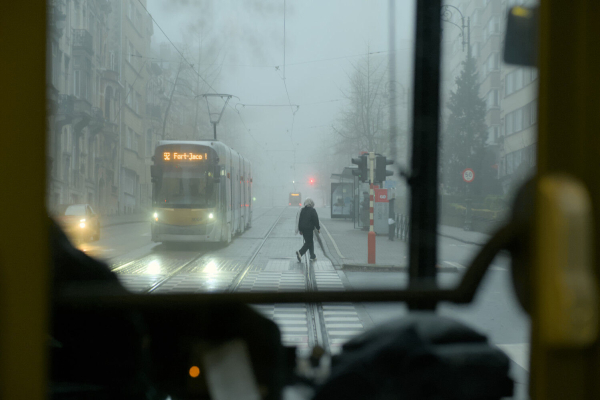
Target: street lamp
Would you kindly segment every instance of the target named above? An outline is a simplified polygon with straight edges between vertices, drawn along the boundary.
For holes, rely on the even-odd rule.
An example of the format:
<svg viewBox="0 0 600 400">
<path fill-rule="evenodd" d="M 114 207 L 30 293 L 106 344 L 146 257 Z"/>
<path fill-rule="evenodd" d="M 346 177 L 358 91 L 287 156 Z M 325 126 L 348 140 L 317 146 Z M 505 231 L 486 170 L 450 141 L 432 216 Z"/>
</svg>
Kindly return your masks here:
<svg viewBox="0 0 600 400">
<path fill-rule="evenodd" d="M 468 53 L 470 57 L 470 17 L 467 17 L 467 22 L 465 25 L 465 18 L 461 11 L 456 7 L 452 5 L 444 5 L 441 9 L 441 20 L 452 24 L 459 28 L 461 32 L 463 51 L 464 51 L 465 44 L 467 45 Z M 459 13 L 461 18 L 461 26 L 460 26 L 450 20 L 453 16 L 453 9 Z"/>
<path fill-rule="evenodd" d="M 204 94 L 201 96 L 205 98 L 207 104 L 207 108 L 209 115 L 210 122 L 213 124 L 214 140 L 218 139 L 217 138 L 216 127 L 220 120 L 223 114 L 224 110 L 227 105 L 229 101 L 233 96 L 228 94 Z M 224 101 L 220 108 L 215 100 L 218 100 L 219 98 Z"/>
</svg>

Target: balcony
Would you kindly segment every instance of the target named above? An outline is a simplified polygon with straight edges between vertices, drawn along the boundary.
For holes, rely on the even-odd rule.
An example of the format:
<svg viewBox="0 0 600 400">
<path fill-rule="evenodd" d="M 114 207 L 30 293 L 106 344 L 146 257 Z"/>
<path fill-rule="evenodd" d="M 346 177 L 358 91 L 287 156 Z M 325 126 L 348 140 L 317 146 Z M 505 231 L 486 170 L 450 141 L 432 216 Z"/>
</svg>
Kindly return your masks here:
<svg viewBox="0 0 600 400">
<path fill-rule="evenodd" d="M 74 112 L 74 97 L 70 95 L 64 94 L 60 94 L 58 97 L 58 114 L 62 116 L 72 116 Z"/>
<path fill-rule="evenodd" d="M 91 55 L 93 54 L 93 38 L 91 34 L 85 29 L 73 29 L 73 50 L 83 50 L 87 52 Z"/>
</svg>

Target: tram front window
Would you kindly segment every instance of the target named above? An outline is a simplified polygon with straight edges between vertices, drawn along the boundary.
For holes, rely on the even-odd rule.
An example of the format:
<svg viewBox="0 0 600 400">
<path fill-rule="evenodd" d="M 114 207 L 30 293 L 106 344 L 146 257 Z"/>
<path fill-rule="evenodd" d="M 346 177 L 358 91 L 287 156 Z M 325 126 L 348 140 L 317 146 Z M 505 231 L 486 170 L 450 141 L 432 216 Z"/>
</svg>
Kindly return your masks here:
<svg viewBox="0 0 600 400">
<path fill-rule="evenodd" d="M 190 169 L 177 168 L 165 170 L 156 196 L 156 206 L 161 207 L 184 208 L 211 208 L 216 206 L 216 195 L 215 184 L 212 178 L 208 176 L 208 171 L 196 168 Z"/>
<path fill-rule="evenodd" d="M 101 217 L 103 229 L 91 252 L 107 264 L 128 291 L 145 294 L 224 293 L 243 295 L 264 292 L 283 296 L 255 307 L 279 325 L 283 343 L 306 351 L 317 343 L 332 353 L 342 352 L 342 345 L 360 333 L 410 313 L 406 305 L 363 302 L 354 291 L 403 291 L 421 277 L 410 264 L 416 249 L 428 249 L 427 272 L 438 289 L 454 289 L 491 235 L 508 220 L 516 191 L 536 170 L 538 72 L 535 68 L 510 65 L 502 62 L 502 44 L 509 5 L 535 1 L 477 0 L 443 0 L 440 60 L 429 46 L 416 51 L 416 8 L 428 1 L 365 0 L 240 2 L 232 1 L 84 0 L 80 1 L 48 1 L 50 24 L 48 54 L 49 101 L 47 203 L 51 210 L 62 204 L 89 204 Z M 493 344 L 510 353 L 515 376 L 523 383 L 528 373 L 529 319 L 517 302 L 512 285 L 510 258 L 501 253 L 488 269 L 474 301 L 467 306 L 441 302 L 437 313 L 465 322 L 486 335 Z M 437 189 L 438 226 L 426 229 L 430 238 L 437 238 L 437 251 L 414 239 L 426 230 L 412 220 L 420 204 L 415 187 Z M 437 143 L 420 147 L 438 149 L 437 153 L 412 152 L 421 127 L 439 126 Z M 423 83 L 436 81 L 428 73 L 415 80 L 415 53 L 428 59 L 418 65 L 440 64 L 440 87 L 423 87 Z M 306 296 L 323 293 L 348 296 L 336 304 L 307 305 Z M 415 160 L 437 162 L 437 182 L 414 165 Z M 306 205 L 314 205 L 309 226 L 316 229 L 301 233 L 300 220 Z M 412 99 L 423 99 L 439 108 L 426 110 Z M 290 293 L 293 304 L 277 303 Z"/>
</svg>

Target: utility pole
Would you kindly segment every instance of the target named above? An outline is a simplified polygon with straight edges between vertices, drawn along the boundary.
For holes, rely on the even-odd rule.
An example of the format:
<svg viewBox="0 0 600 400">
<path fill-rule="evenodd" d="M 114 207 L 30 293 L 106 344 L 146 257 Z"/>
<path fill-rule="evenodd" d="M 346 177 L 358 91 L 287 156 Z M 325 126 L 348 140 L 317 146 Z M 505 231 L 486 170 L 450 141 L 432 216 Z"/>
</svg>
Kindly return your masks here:
<svg viewBox="0 0 600 400">
<path fill-rule="evenodd" d="M 376 235 L 374 231 L 374 186 L 375 152 L 369 152 L 369 176 L 370 188 L 369 205 L 370 223 L 368 237 L 368 264 L 375 264 L 376 260 Z"/>
</svg>

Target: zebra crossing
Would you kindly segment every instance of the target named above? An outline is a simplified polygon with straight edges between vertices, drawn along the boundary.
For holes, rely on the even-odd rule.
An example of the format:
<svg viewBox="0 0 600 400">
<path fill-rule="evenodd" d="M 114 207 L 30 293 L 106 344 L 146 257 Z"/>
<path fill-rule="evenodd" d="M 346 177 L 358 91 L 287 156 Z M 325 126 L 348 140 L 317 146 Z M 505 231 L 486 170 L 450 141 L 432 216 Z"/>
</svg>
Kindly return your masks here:
<svg viewBox="0 0 600 400">
<path fill-rule="evenodd" d="M 313 316 L 308 304 L 280 304 L 252 305 L 254 309 L 277 324 L 281 332 L 283 345 L 295 346 L 301 351 L 309 351 L 313 340 L 312 323 L 320 323 L 332 355 L 340 352 L 343 344 L 353 337 L 363 332 L 365 328 L 354 305 L 350 303 L 320 305 L 319 315 Z M 252 270 L 247 272 L 237 289 L 238 292 L 299 292 L 308 290 L 306 271 L 299 268 L 295 260 L 270 259 L 262 269 Z M 237 276 L 238 271 L 219 270 L 207 272 L 180 273 L 172 277 L 159 286 L 153 293 L 193 293 L 222 292 L 228 289 Z M 328 260 L 315 262 L 312 266 L 314 270 L 314 281 L 313 290 L 324 291 L 342 291 L 346 289 L 340 276 Z M 118 274 L 119 279 L 128 290 L 138 293 L 142 293 L 165 278 L 166 274 Z"/>
</svg>

